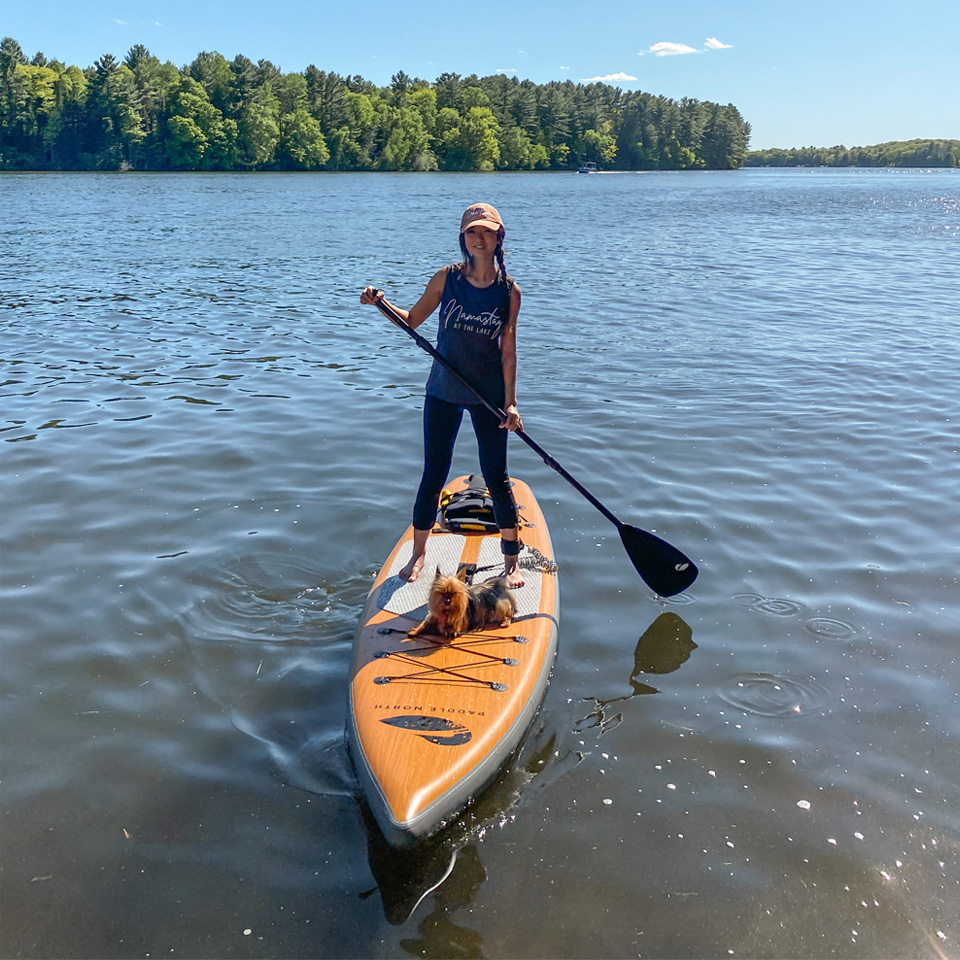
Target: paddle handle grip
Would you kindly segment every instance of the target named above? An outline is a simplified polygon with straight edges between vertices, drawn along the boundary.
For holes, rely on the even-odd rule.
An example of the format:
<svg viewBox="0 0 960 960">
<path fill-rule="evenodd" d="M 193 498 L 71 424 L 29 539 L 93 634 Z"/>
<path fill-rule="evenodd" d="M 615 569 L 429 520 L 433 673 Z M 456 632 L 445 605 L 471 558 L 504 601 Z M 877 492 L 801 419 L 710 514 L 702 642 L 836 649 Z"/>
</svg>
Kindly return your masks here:
<svg viewBox="0 0 960 960">
<path fill-rule="evenodd" d="M 418 345 L 440 363 L 471 391 L 488 410 L 498 416 L 502 422 L 506 419 L 506 413 L 500 408 L 487 400 L 477 388 L 425 338 L 419 334 L 384 300 L 376 300 L 376 305 L 389 320 L 410 335 Z M 569 483 L 611 522 L 620 529 L 624 524 L 612 512 L 521 429 L 516 429 L 515 434 L 537 454 L 547 466 L 554 470 Z"/>
</svg>

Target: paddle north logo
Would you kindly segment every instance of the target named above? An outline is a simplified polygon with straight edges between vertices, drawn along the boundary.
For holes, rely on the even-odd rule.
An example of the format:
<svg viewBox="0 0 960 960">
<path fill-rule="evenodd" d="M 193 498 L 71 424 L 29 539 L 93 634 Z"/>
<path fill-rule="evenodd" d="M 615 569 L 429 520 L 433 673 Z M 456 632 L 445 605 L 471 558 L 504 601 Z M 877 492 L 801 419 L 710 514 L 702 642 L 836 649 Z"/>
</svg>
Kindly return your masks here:
<svg viewBox="0 0 960 960">
<path fill-rule="evenodd" d="M 396 727 L 412 731 L 422 738 L 434 744 L 446 746 L 457 746 L 462 745 L 470 741 L 472 737 L 471 731 L 463 725 L 440 717 L 418 714 L 409 714 L 382 718 L 380 722 Z"/>
</svg>

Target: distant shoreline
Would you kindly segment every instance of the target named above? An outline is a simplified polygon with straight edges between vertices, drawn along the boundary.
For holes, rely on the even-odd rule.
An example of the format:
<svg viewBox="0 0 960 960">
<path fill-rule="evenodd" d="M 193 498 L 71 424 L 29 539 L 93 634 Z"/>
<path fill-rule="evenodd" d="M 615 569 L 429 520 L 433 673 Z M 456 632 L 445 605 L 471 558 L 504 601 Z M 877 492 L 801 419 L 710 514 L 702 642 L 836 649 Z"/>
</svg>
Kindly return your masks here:
<svg viewBox="0 0 960 960">
<path fill-rule="evenodd" d="M 334 176 L 391 174 L 414 177 L 424 175 L 448 176 L 460 174 L 477 175 L 490 179 L 502 174 L 529 176 L 544 175 L 576 175 L 577 171 L 549 169 L 536 170 L 452 171 L 433 170 L 425 171 L 347 170 L 258 169 L 204 170 L 124 169 L 114 168 L 88 169 L 0 169 L 0 177 L 81 175 L 100 176 L 120 176 L 133 175 L 171 177 L 200 175 L 218 177 L 228 176 L 265 177 L 289 175 L 304 176 Z M 884 165 L 768 164 L 747 164 L 732 170 L 703 169 L 689 171 L 681 170 L 621 170 L 599 171 L 600 176 L 645 176 L 659 174 L 698 174 L 736 173 L 743 170 L 831 170 L 918 171 L 941 170 L 960 172 L 960 167 L 931 164 L 899 165 Z"/>
<path fill-rule="evenodd" d="M 383 88 L 358 75 L 342 76 L 311 66 L 299 72 L 285 72 L 268 60 L 204 51 L 184 67 L 161 61 L 142 44 L 133 45 L 121 61 L 109 53 L 83 69 L 37 53 L 29 60 L 15 39 L 0 39 L 0 169 L 13 170 L 285 171 L 300 170 L 349 170 L 485 172 L 499 170 L 577 170 L 587 162 L 608 170 L 737 169 L 746 158 L 751 127 L 734 105 L 629 91 L 601 82 L 554 81 L 543 84 L 499 74 L 484 76 L 443 73 L 432 81 L 397 72 Z"/>
<path fill-rule="evenodd" d="M 960 140 L 913 139 L 908 141 L 893 141 L 869 146 L 848 148 L 842 145 L 826 147 L 773 148 L 748 152 L 744 165 L 750 167 L 924 167 L 955 168 L 960 167 Z"/>
</svg>

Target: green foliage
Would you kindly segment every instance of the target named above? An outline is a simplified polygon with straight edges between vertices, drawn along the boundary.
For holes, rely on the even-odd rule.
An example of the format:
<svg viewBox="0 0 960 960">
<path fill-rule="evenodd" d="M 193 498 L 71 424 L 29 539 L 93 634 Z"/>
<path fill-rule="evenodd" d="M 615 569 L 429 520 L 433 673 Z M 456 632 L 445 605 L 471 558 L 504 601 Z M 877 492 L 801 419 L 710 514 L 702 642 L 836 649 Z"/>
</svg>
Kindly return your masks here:
<svg viewBox="0 0 960 960">
<path fill-rule="evenodd" d="M 230 65 L 224 57 L 217 52 L 201 52 L 187 69 L 189 76 L 202 86 L 210 101 L 221 112 L 225 111 L 230 101 L 233 76 Z"/>
<path fill-rule="evenodd" d="M 380 120 L 386 139 L 378 157 L 377 168 L 383 170 L 416 170 L 421 171 L 437 169 L 437 160 L 431 149 L 431 139 L 421 114 L 416 108 L 408 106 L 398 108 L 385 105 Z"/>
<path fill-rule="evenodd" d="M 746 159 L 746 166 L 819 166 L 842 167 L 850 166 L 871 167 L 960 167 L 960 140 L 916 140 L 888 142 L 865 147 L 846 148 L 842 145 L 825 148 L 810 147 L 786 149 L 777 148 L 750 152 Z"/>
<path fill-rule="evenodd" d="M 208 141 L 197 123 L 192 119 L 179 115 L 175 115 L 167 119 L 169 137 L 167 145 L 169 159 L 173 168 L 198 169 L 201 165 L 208 146 Z"/>
<path fill-rule="evenodd" d="M 449 107 L 441 111 L 453 125 L 448 128 L 441 155 L 441 169 L 467 171 L 492 171 L 500 159 L 499 145 L 497 139 L 497 122 L 491 110 L 483 106 L 470 106 L 462 116 Z"/>
<path fill-rule="evenodd" d="M 587 129 L 583 136 L 583 156 L 585 161 L 591 161 L 603 166 L 610 166 L 615 163 L 617 152 L 616 140 L 608 134 L 602 134 L 593 129 Z"/>
<path fill-rule="evenodd" d="M 185 68 L 157 59 L 142 43 L 131 47 L 121 63 L 108 53 L 84 70 L 36 54 L 30 62 L 14 39 L 0 41 L 0 169 L 301 170 L 481 171 L 486 170 L 576 169 L 587 160 L 605 169 L 733 169 L 745 162 L 750 129 L 735 107 L 688 99 L 677 101 L 596 83 L 551 82 L 543 85 L 502 75 L 483 77 L 444 73 L 432 83 L 398 71 L 382 89 L 358 75 L 344 77 L 309 66 L 302 72 L 284 72 L 272 62 L 238 55 L 229 61 L 217 51 L 203 51 Z"/>
<path fill-rule="evenodd" d="M 408 94 L 407 99 L 409 106 L 417 111 L 420 116 L 426 131 L 432 137 L 436 127 L 437 113 L 437 95 L 435 90 L 429 87 L 417 87 Z"/>
<path fill-rule="evenodd" d="M 238 124 L 232 119 L 225 119 L 222 114 L 209 100 L 201 84 L 190 77 L 183 77 L 179 90 L 171 102 L 171 116 L 165 121 L 169 138 L 166 142 L 166 154 L 170 168 L 194 170 L 231 169 L 237 161 Z"/>
<path fill-rule="evenodd" d="M 284 167 L 311 170 L 324 166 L 330 158 L 330 152 L 321 131 L 320 123 L 309 112 L 305 107 L 297 107 L 294 111 L 283 116 L 282 121 L 282 132 L 278 146 L 278 154 Z"/>
<path fill-rule="evenodd" d="M 501 131 L 499 147 L 500 151 L 500 161 L 499 165 L 500 169 L 523 170 L 528 170 L 536 168 L 542 168 L 549 165 L 549 157 L 546 150 L 541 143 L 532 143 L 528 135 L 521 127 L 513 126 Z"/>
<path fill-rule="evenodd" d="M 271 82 L 267 81 L 257 88 L 249 100 L 244 104 L 237 122 L 239 134 L 239 159 L 241 165 L 252 169 L 266 167 L 272 163 L 280 137 L 280 112 L 279 101 L 273 93 Z"/>
</svg>

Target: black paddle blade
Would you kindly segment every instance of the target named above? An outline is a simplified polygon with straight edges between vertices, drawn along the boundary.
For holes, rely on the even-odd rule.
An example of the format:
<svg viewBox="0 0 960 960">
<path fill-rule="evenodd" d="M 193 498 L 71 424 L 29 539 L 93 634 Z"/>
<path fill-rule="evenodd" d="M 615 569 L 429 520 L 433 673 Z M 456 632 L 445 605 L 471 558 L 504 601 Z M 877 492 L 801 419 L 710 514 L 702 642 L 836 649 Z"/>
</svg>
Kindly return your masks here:
<svg viewBox="0 0 960 960">
<path fill-rule="evenodd" d="M 673 546 L 655 535 L 631 525 L 621 524 L 619 530 L 623 544 L 636 570 L 647 585 L 660 597 L 674 596 L 688 588 L 698 576 L 698 570 L 694 562 Z"/>
</svg>

